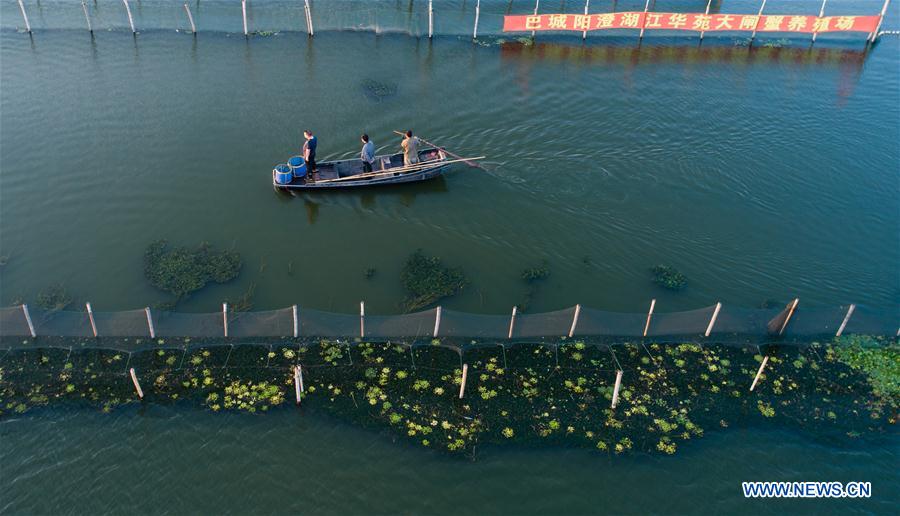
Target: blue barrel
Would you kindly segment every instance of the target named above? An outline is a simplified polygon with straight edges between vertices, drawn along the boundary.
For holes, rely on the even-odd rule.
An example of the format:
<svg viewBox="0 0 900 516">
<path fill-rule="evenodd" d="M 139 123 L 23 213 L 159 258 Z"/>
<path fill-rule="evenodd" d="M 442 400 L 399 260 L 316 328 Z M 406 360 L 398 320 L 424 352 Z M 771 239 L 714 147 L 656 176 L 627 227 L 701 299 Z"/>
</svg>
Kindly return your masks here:
<svg viewBox="0 0 900 516">
<path fill-rule="evenodd" d="M 275 180 L 277 184 L 287 184 L 291 183 L 293 176 L 291 168 L 288 164 L 279 164 L 273 169 L 275 176 Z"/>
<path fill-rule="evenodd" d="M 307 173 L 307 169 L 305 161 L 302 156 L 293 156 L 288 160 L 288 164 L 292 171 L 293 177 L 299 179 L 304 177 Z"/>
</svg>

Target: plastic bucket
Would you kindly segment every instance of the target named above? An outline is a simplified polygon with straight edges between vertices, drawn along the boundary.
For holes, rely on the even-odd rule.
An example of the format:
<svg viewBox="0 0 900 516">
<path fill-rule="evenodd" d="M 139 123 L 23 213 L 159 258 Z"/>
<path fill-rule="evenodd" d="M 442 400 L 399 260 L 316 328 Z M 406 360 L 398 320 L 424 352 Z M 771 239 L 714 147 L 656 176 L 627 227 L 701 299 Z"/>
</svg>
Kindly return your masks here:
<svg viewBox="0 0 900 516">
<path fill-rule="evenodd" d="M 273 170 L 275 177 L 275 182 L 278 184 L 290 184 L 293 178 L 293 174 L 291 168 L 288 164 L 278 164 Z"/>
<path fill-rule="evenodd" d="M 294 178 L 303 178 L 307 173 L 307 168 L 306 163 L 302 156 L 293 156 L 288 160 L 288 164 L 292 172 Z"/>
</svg>

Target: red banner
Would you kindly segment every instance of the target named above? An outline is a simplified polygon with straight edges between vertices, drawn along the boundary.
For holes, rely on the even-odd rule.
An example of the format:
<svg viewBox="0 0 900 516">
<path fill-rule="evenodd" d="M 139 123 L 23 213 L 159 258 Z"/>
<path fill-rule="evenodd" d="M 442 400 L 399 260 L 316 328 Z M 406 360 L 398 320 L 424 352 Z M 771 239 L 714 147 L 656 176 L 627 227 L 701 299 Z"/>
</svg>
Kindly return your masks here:
<svg viewBox="0 0 900 516">
<path fill-rule="evenodd" d="M 568 14 L 518 15 L 504 17 L 503 32 L 546 31 L 575 31 L 579 32 L 610 29 L 682 30 L 707 32 L 722 31 L 792 32 L 799 33 L 848 32 L 873 32 L 878 24 L 879 16 L 839 16 L 823 17 L 800 15 L 761 15 L 684 13 L 636 12 L 621 12 L 588 15 Z"/>
</svg>

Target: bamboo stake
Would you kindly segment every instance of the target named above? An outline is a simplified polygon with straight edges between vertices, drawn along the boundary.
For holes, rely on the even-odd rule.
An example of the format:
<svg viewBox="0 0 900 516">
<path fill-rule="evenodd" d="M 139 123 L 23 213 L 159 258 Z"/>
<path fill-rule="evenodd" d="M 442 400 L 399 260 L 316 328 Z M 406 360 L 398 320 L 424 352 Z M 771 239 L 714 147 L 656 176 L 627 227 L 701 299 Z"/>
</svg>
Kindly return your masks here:
<svg viewBox="0 0 900 516">
<path fill-rule="evenodd" d="M 821 18 L 823 17 L 827 2 L 827 0 L 823 0 L 822 3 L 818 17 Z M 813 44 L 816 40 L 817 34 L 817 32 L 813 32 L 812 40 Z"/>
<path fill-rule="evenodd" d="M 437 337 L 438 335 L 439 328 L 441 319 L 441 306 L 436 307 L 436 312 L 435 323 L 433 333 L 433 337 Z"/>
<path fill-rule="evenodd" d="M 536 0 L 534 11 L 534 16 L 536 16 L 538 15 L 539 5 L 540 0 Z M 531 34 L 531 38 L 534 39 L 535 35 L 535 31 L 533 30 Z"/>
<path fill-rule="evenodd" d="M 464 158 L 447 150 L 446 148 L 439 146 L 421 137 L 418 137 L 419 140 L 424 143 L 442 151 L 454 158 L 458 160 L 461 160 L 471 167 L 476 168 L 481 168 L 482 170 L 486 170 L 484 167 L 476 163 L 468 161 L 470 160 L 483 159 L 484 155 L 478 158 Z M 401 136 L 406 137 L 405 133 L 398 131 L 394 130 L 393 132 Z"/>
<path fill-rule="evenodd" d="M 581 305 L 577 304 L 575 308 L 573 319 L 568 335 L 569 338 L 573 337 L 576 328 L 580 313 L 581 309 Z"/>
<path fill-rule="evenodd" d="M 463 399 L 467 380 L 468 365 L 463 363 L 459 395 L 459 399 Z"/>
<path fill-rule="evenodd" d="M 128 1 L 129 0 L 123 0 L 131 29 L 134 35 L 135 33 L 136 35 L 136 30 L 134 24 L 132 15 Z"/>
<path fill-rule="evenodd" d="M 430 40 L 433 36 L 433 11 L 432 0 L 429 0 L 428 5 L 428 36 Z"/>
<path fill-rule="evenodd" d="M 360 301 L 360 337 L 364 339 L 365 333 L 365 329 L 364 322 L 365 314 L 364 301 Z"/>
<path fill-rule="evenodd" d="M 708 2 L 705 11 L 705 15 L 708 16 L 709 14 L 710 9 L 712 0 L 708 0 Z M 704 37 L 704 32 L 706 31 L 701 31 L 700 34 L 700 39 L 701 43 Z"/>
<path fill-rule="evenodd" d="M 93 34 L 92 26 L 89 15 L 87 6 L 85 0 L 82 0 L 81 4 L 82 6 L 83 11 L 87 24 L 88 29 L 91 34 Z"/>
<path fill-rule="evenodd" d="M 851 317 L 855 310 L 856 306 L 855 304 L 851 304 L 840 326 L 835 335 L 836 337 L 840 337 L 842 334 Z"/>
<path fill-rule="evenodd" d="M 641 29 L 639 36 L 639 41 L 641 41 L 644 35 L 645 30 L 647 21 L 647 14 L 649 10 L 650 0 L 646 0 L 644 13 L 644 17 Z"/>
<path fill-rule="evenodd" d="M 299 365 L 294 366 L 294 380 L 295 392 L 296 404 L 299 406 L 301 403 L 302 381 L 302 373 Z"/>
<path fill-rule="evenodd" d="M 762 3 L 758 13 L 758 15 L 754 29 L 752 33 L 750 42 L 752 43 L 755 38 L 758 28 L 759 23 L 767 0 L 762 0 Z"/>
<path fill-rule="evenodd" d="M 241 0 L 242 9 L 243 31 L 245 37 L 248 36 L 248 24 L 247 19 L 246 0 Z"/>
<path fill-rule="evenodd" d="M 304 0 L 304 8 L 306 17 L 308 33 L 309 37 L 314 36 L 314 31 L 311 13 L 311 8 L 308 0 Z"/>
<path fill-rule="evenodd" d="M 480 0 L 477 0 L 475 10 L 475 17 L 473 33 L 473 40 L 477 38 L 478 27 L 480 14 Z"/>
<path fill-rule="evenodd" d="M 292 306 L 293 324 L 293 338 L 297 338 L 299 334 L 299 324 L 298 311 L 298 307 L 296 304 Z"/>
<path fill-rule="evenodd" d="M 623 375 L 623 371 L 621 370 L 617 370 L 615 383 L 611 406 L 612 410 L 616 408 L 618 401 L 621 384 L 621 382 Z"/>
<path fill-rule="evenodd" d="M 151 338 L 155 338 L 155 330 L 150 309 L 151 308 L 147 307 L 145 309 L 150 335 Z"/>
<path fill-rule="evenodd" d="M 197 33 L 193 17 L 188 4 L 186 1 L 183 5 L 186 12 L 191 28 L 192 33 L 195 34 Z"/>
<path fill-rule="evenodd" d="M 799 302 L 799 298 L 795 298 L 791 304 L 787 315 L 777 335 L 782 335 L 786 328 Z"/>
<path fill-rule="evenodd" d="M 715 309 L 704 335 L 705 337 L 709 337 L 719 313 L 722 306 L 721 302 L 717 302 Z"/>
<path fill-rule="evenodd" d="M 754 390 L 761 375 L 769 359 L 768 355 L 764 357 L 762 362 L 754 379 L 750 388 L 751 393 Z"/>
<path fill-rule="evenodd" d="M 140 385 L 134 368 L 130 368 L 129 372 L 134 386 L 137 393 L 139 397 L 139 399 L 143 399 L 144 394 Z"/>
<path fill-rule="evenodd" d="M 36 334 L 27 304 L 21 304 L 24 316 L 32 338 L 36 338 Z"/>
<path fill-rule="evenodd" d="M 643 337 L 647 336 L 649 330 L 651 319 L 653 313 L 655 308 L 656 300 L 652 298 L 643 333 Z"/>
<path fill-rule="evenodd" d="M 879 31 L 883 22 L 884 17 L 886 13 L 890 0 L 885 0 L 880 14 L 879 21 L 874 31 L 870 35 L 867 40 L 874 43 L 874 42 L 878 36 Z"/>
<path fill-rule="evenodd" d="M 517 306 L 513 306 L 512 311 L 510 322 L 508 335 L 508 339 L 512 339 L 514 327 L 514 324 L 517 312 Z"/>
<path fill-rule="evenodd" d="M 223 303 L 222 308 L 223 321 L 224 337 L 228 338 L 228 330 L 227 307 L 227 303 Z"/>
<path fill-rule="evenodd" d="M 26 31 L 30 34 L 32 34 L 32 32 L 27 14 L 22 0 L 18 0 L 18 4 L 23 17 L 26 28 Z"/>
<path fill-rule="evenodd" d="M 584 16 L 587 17 L 588 16 L 590 0 L 585 0 L 584 12 Z M 585 29 L 583 32 L 583 38 L 582 36 L 583 42 L 586 38 L 587 30 Z"/>
<path fill-rule="evenodd" d="M 90 324 L 92 329 L 93 335 L 95 338 L 98 337 L 98 333 L 93 314 L 92 309 L 90 302 L 86 302 L 86 308 L 88 315 Z"/>
</svg>

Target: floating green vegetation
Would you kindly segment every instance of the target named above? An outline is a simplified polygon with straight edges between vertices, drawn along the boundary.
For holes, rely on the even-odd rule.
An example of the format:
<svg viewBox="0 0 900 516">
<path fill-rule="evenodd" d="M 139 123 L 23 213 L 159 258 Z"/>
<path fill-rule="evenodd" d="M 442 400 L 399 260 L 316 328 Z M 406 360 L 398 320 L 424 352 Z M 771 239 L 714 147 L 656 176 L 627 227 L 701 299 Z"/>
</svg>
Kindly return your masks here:
<svg viewBox="0 0 900 516">
<path fill-rule="evenodd" d="M 666 265 L 657 265 L 652 268 L 653 280 L 656 284 L 668 289 L 677 291 L 682 289 L 686 286 L 687 280 L 686 276 L 673 267 Z"/>
<path fill-rule="evenodd" d="M 521 311 L 527 311 L 537 293 L 538 284 L 549 277 L 550 271 L 548 262 L 545 260 L 536 266 L 530 267 L 523 270 L 520 275 L 521 279 L 525 281 L 528 286 L 525 295 L 524 301 L 516 306 Z"/>
<path fill-rule="evenodd" d="M 252 299 L 255 291 L 256 283 L 252 281 L 247 290 L 241 297 L 234 301 L 228 301 L 228 305 L 231 310 L 235 312 L 247 312 L 253 309 L 253 304 Z"/>
<path fill-rule="evenodd" d="M 830 347 L 826 356 L 830 360 L 835 360 L 848 365 L 855 370 L 862 371 L 866 375 L 875 395 L 895 411 L 900 407 L 900 347 L 895 340 L 885 344 L 884 339 L 877 339 L 872 337 L 854 335 L 840 338 L 838 346 Z"/>
<path fill-rule="evenodd" d="M 240 254 L 234 251 L 215 251 L 208 243 L 202 243 L 195 251 L 183 247 L 167 251 L 167 241 L 159 240 L 149 245 L 145 251 L 144 262 L 145 276 L 153 286 L 176 296 L 176 301 L 202 288 L 209 282 L 224 283 L 233 279 L 239 274 L 242 265 Z"/>
<path fill-rule="evenodd" d="M 370 78 L 366 78 L 361 83 L 361 87 L 364 93 L 368 98 L 377 102 L 381 101 L 396 94 L 398 90 L 398 84 L 378 81 Z"/>
<path fill-rule="evenodd" d="M 461 269 L 444 267 L 439 257 L 426 257 L 420 249 L 409 256 L 401 271 L 401 282 L 407 293 L 407 297 L 403 303 L 404 309 L 409 312 L 415 311 L 433 304 L 443 298 L 455 295 L 468 283 Z"/>
<path fill-rule="evenodd" d="M 72 303 L 72 297 L 68 292 L 64 285 L 60 284 L 54 284 L 42 290 L 37 297 L 37 305 L 41 308 L 46 310 L 55 311 L 62 310 Z"/>
</svg>

